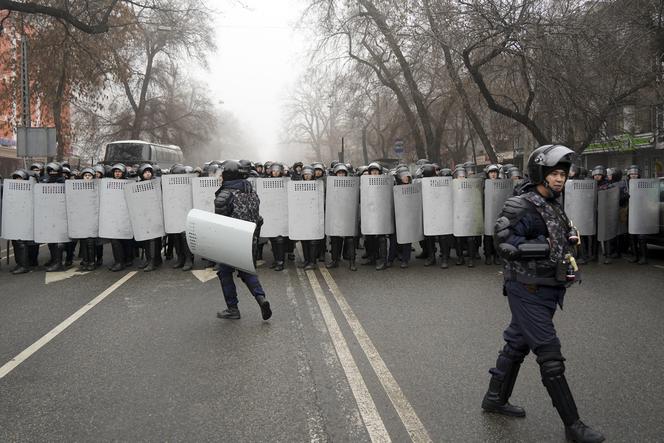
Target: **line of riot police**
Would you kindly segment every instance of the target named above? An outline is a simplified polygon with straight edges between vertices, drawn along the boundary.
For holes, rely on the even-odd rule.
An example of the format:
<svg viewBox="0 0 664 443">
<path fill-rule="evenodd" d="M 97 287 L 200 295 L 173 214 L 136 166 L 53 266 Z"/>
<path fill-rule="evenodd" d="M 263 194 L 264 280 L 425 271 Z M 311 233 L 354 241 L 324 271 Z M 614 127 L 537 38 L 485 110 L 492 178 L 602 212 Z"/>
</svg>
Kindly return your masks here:
<svg viewBox="0 0 664 443">
<path fill-rule="evenodd" d="M 345 259 L 351 271 L 357 270 L 356 251 L 364 247 L 363 262 L 383 271 L 398 259 L 402 268 L 409 267 L 413 242 L 420 243 L 425 266 L 434 266 L 440 256 L 440 268 L 448 268 L 453 248 L 457 264 L 474 267 L 482 246 L 486 265 L 501 264 L 493 244 L 493 224 L 506 199 L 519 191 L 524 180 L 521 171 L 512 165 L 489 165 L 480 173 L 471 161 L 450 170 L 425 160 L 418 160 L 415 173 L 404 163 L 389 171 L 377 162 L 355 168 L 348 164 L 333 162 L 328 168 L 321 161 L 308 165 L 298 162 L 290 166 L 277 162 L 256 163 L 241 159 L 242 174 L 250 180 L 261 200 L 260 210 L 264 223 L 256 254 L 256 260 L 262 260 L 264 245 L 270 243 L 273 256 L 271 267 L 279 272 L 293 259 L 296 241 L 301 241 L 304 269 L 312 269 L 330 253 L 329 268 L 336 268 Z M 152 165 L 98 165 L 73 172 L 66 163 L 32 164 L 30 169 L 16 171 L 5 187 L 2 233 L 4 238 L 12 240 L 16 259 L 15 274 L 23 273 L 36 266 L 39 243 L 47 243 L 51 256 L 45 270 L 58 271 L 73 264 L 75 243 L 80 245 L 81 270 L 91 271 L 102 265 L 103 245 L 110 242 L 114 260 L 111 270 L 118 271 L 131 266 L 142 250 L 145 258 L 141 265 L 146 272 L 162 265 L 162 248 L 166 259 L 171 259 L 175 250 L 177 258 L 174 268 L 189 270 L 194 266 L 184 233 L 186 214 L 192 207 L 213 212 L 214 193 L 219 186 L 224 161 L 212 161 L 199 168 L 177 164 L 165 172 Z M 592 171 L 595 181 L 584 179 L 580 168 L 572 168 L 566 190 L 565 208 L 574 222 L 583 225 L 579 258 L 582 263 L 597 251 L 596 244 L 602 245 L 607 262 L 627 245 L 632 246 L 634 260 L 645 263 L 645 246 L 643 236 L 659 226 L 658 215 L 652 213 L 653 190 L 641 182 L 633 191 L 650 193 L 644 197 L 639 196 L 634 217 L 634 229 L 628 231 L 629 182 L 620 180 L 619 171 L 613 172 L 612 184 L 605 183 L 606 173 L 597 168 Z M 37 189 L 39 184 L 60 186 L 56 189 Z M 55 226 L 55 232 L 43 232 L 42 225 Z M 631 168 L 628 179 L 638 179 L 638 172 Z M 21 190 L 14 182 L 25 181 Z M 26 205 L 22 200 L 31 198 L 33 203 Z"/>
</svg>

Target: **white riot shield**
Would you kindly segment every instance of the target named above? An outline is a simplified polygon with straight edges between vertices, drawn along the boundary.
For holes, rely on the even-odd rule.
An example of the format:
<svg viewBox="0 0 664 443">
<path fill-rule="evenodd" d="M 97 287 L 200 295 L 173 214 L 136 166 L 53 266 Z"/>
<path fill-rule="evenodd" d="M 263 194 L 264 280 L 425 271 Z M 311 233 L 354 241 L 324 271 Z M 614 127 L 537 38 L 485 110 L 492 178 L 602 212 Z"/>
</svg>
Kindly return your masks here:
<svg viewBox="0 0 664 443">
<path fill-rule="evenodd" d="M 393 203 L 393 186 L 394 180 L 391 176 L 385 175 L 374 176 L 370 175 L 362 175 L 360 179 L 361 229 L 363 235 L 377 235 L 392 234 L 395 232 Z"/>
<path fill-rule="evenodd" d="M 260 200 L 260 206 L 259 210 L 260 214 L 263 218 L 263 224 L 261 228 L 261 237 L 270 237 L 289 236 L 288 213 L 288 184 L 290 180 L 283 178 L 259 178 L 257 181 L 257 187 L 256 191 Z"/>
<path fill-rule="evenodd" d="M 422 219 L 422 183 L 418 181 L 412 184 L 393 186 L 393 192 L 395 216 L 396 238 L 398 244 L 406 244 L 420 241 L 424 239 Z"/>
<path fill-rule="evenodd" d="M 220 187 L 222 182 L 221 178 L 213 177 L 195 177 L 191 179 L 192 187 L 192 197 L 193 209 L 197 209 L 215 213 L 214 207 L 215 193 Z"/>
<path fill-rule="evenodd" d="M 136 241 L 142 241 L 161 237 L 165 235 L 162 205 L 158 182 L 154 180 L 148 180 L 144 181 L 128 183 L 125 187 L 124 192 L 134 237 Z"/>
<path fill-rule="evenodd" d="M 657 179 L 631 179 L 629 182 L 629 196 L 628 233 L 636 235 L 655 234 L 659 232 L 659 184 Z"/>
<path fill-rule="evenodd" d="M 327 176 L 327 181 L 326 190 L 325 234 L 331 236 L 355 236 L 357 231 L 359 212 L 358 210 L 360 182 L 359 177 L 347 177 Z"/>
<path fill-rule="evenodd" d="M 252 250 L 253 235 L 256 227 L 255 223 L 224 216 L 192 208 L 187 217 L 186 228 L 186 236 L 189 247 L 192 253 L 212 261 L 228 265 L 252 274 L 256 274 Z"/>
<path fill-rule="evenodd" d="M 421 179 L 422 185 L 423 225 L 423 233 L 427 236 L 448 235 L 453 233 L 454 218 L 453 215 L 453 196 L 452 177 L 427 177 Z"/>
<path fill-rule="evenodd" d="M 253 190 L 256 191 L 256 189 L 258 177 L 255 177 L 251 176 L 253 177 L 248 177 L 247 180 L 252 186 Z"/>
<path fill-rule="evenodd" d="M 513 184 L 511 180 L 505 179 L 491 180 L 489 179 L 484 181 L 484 235 L 492 236 L 494 233 L 495 224 L 501 212 L 506 200 L 513 194 Z"/>
<path fill-rule="evenodd" d="M 100 194 L 99 211 L 99 237 L 110 239 L 129 239 L 133 238 L 133 234 L 126 201 L 124 191 L 125 186 L 129 183 L 127 180 L 104 178 L 101 182 L 99 190 Z"/>
<path fill-rule="evenodd" d="M 324 183 L 320 180 L 313 180 L 311 181 L 289 181 L 288 186 L 288 222 L 289 238 L 292 240 L 317 240 L 325 237 L 325 207 Z"/>
<path fill-rule="evenodd" d="M 65 194 L 67 205 L 67 213 L 68 233 L 70 238 L 75 239 L 98 237 L 99 227 L 99 180 L 67 180 L 65 183 Z"/>
<path fill-rule="evenodd" d="M 479 236 L 483 234 L 484 230 L 484 223 L 482 197 L 482 185 L 483 179 L 466 178 L 468 179 L 453 179 L 453 192 L 454 220 L 453 233 L 456 237 Z"/>
<path fill-rule="evenodd" d="M 193 207 L 192 179 L 196 176 L 187 174 L 174 174 L 170 175 L 162 176 L 162 200 L 164 219 L 164 228 L 166 233 L 179 233 L 184 232 L 186 225 L 186 218 L 188 213 Z"/>
<path fill-rule="evenodd" d="M 618 235 L 619 219 L 619 205 L 620 189 L 616 187 L 605 190 L 598 191 L 597 198 L 598 205 L 597 212 L 597 241 L 608 241 L 614 238 Z"/>
<path fill-rule="evenodd" d="M 64 243 L 70 241 L 67 224 L 67 213 L 65 191 L 65 183 L 37 183 L 34 188 L 34 241 L 37 243 Z"/>
<path fill-rule="evenodd" d="M 565 185 L 564 205 L 564 209 L 567 216 L 578 230 L 581 235 L 596 235 L 596 182 L 593 180 L 568 180 Z"/>
<path fill-rule="evenodd" d="M 34 200 L 34 195 L 33 190 L 35 185 L 32 181 L 8 179 L 4 181 L 3 191 L 2 218 L 2 238 L 9 240 L 34 240 L 34 218 L 33 214 Z"/>
</svg>

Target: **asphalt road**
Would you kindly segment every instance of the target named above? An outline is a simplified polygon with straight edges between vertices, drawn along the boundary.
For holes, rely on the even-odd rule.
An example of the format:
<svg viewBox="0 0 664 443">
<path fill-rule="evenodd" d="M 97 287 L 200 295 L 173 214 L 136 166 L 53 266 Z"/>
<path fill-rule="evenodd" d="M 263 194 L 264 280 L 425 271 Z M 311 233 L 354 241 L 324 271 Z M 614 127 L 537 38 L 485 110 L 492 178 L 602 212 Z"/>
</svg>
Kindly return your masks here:
<svg viewBox="0 0 664 443">
<path fill-rule="evenodd" d="M 342 268 L 304 272 L 291 262 L 283 273 L 268 269 L 269 260 L 258 272 L 274 311 L 273 319 L 262 321 L 258 307 L 238 279 L 241 321 L 217 320 L 215 312 L 224 308 L 218 280 L 213 273 L 199 269 L 197 274 L 170 269 L 169 262 L 153 273 L 130 271 L 46 274 L 42 269 L 20 276 L 9 275 L 4 259 L 0 271 L 0 441 L 388 441 L 565 441 L 563 428 L 539 379 L 539 371 L 532 355 L 526 359 L 511 400 L 527 409 L 526 419 L 512 419 L 481 413 L 480 405 L 509 315 L 498 266 L 427 268 L 415 258 L 408 269 L 393 268 L 380 272 L 362 265 L 356 273 Z M 661 441 L 664 432 L 662 366 L 664 359 L 664 250 L 655 250 L 647 267 L 616 260 L 613 265 L 588 264 L 583 283 L 572 287 L 555 319 L 566 360 L 567 376 L 583 420 L 604 433 L 609 441 Z M 48 333 L 69 319 L 67 328 Z"/>
</svg>

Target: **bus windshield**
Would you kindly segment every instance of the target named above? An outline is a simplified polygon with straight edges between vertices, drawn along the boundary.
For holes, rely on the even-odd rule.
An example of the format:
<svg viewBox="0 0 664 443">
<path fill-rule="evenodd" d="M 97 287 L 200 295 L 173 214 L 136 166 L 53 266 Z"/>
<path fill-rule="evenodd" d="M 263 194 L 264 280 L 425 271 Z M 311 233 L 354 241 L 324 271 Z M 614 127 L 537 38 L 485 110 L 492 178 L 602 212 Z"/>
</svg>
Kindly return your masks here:
<svg viewBox="0 0 664 443">
<path fill-rule="evenodd" d="M 113 143 L 107 145 L 106 149 L 105 158 L 106 162 L 118 162 L 131 164 L 138 163 L 150 160 L 150 144 L 132 143 Z"/>
</svg>

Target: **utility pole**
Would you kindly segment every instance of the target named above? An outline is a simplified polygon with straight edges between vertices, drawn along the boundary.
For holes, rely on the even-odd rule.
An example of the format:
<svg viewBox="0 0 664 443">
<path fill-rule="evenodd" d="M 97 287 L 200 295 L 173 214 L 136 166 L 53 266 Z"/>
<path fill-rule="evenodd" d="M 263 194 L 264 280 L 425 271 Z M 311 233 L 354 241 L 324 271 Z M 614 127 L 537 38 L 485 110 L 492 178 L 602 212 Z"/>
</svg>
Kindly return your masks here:
<svg viewBox="0 0 664 443">
<path fill-rule="evenodd" d="M 25 127 L 30 127 L 31 125 L 30 98 L 28 72 L 28 43 L 23 24 L 23 19 L 21 16 L 21 75 L 22 97 L 22 125 Z"/>
</svg>

